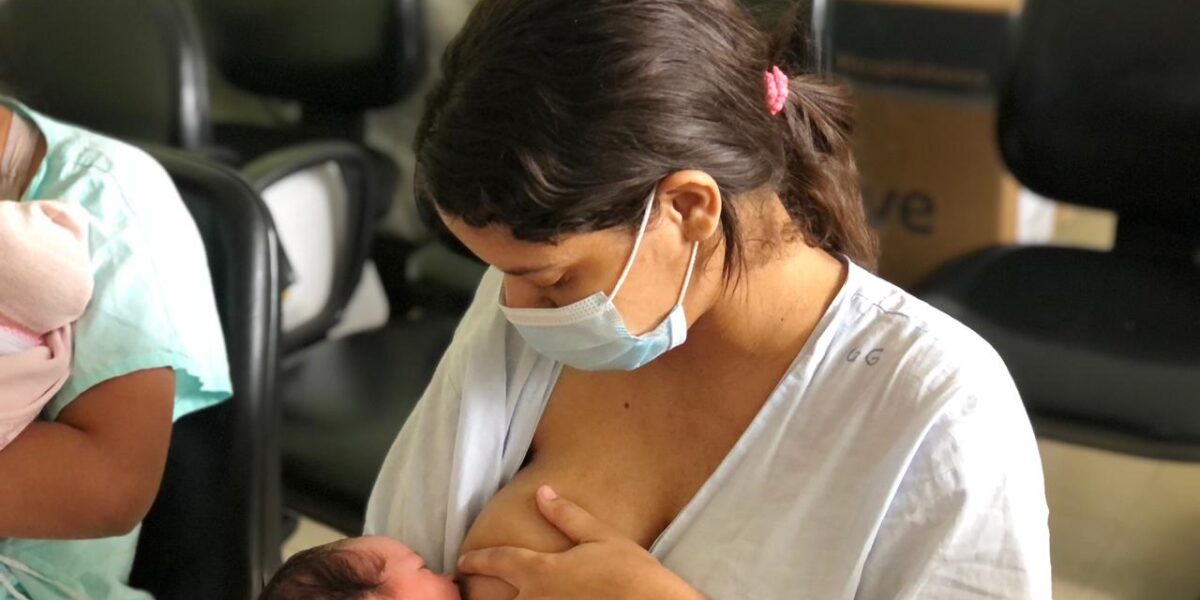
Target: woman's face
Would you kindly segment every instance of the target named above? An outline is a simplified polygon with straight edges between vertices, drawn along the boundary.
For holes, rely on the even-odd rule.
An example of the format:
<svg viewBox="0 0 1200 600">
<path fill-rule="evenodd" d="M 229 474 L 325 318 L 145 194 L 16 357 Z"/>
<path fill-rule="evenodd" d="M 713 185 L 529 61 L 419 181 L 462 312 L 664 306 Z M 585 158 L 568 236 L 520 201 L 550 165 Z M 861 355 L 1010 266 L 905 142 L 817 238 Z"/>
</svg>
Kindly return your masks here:
<svg viewBox="0 0 1200 600">
<path fill-rule="evenodd" d="M 453 217 L 443 214 L 442 218 L 449 230 L 479 258 L 505 274 L 503 304 L 515 308 L 554 308 L 568 305 L 599 292 L 611 294 L 632 252 L 636 234 L 636 226 L 567 236 L 553 243 L 533 243 L 515 239 L 508 228 L 497 226 L 474 228 Z M 631 333 L 640 334 L 656 327 L 674 307 L 683 286 L 693 243 L 711 238 L 716 229 L 716 218 L 707 218 L 705 212 L 713 210 L 705 198 L 670 188 L 665 179 L 654 200 L 657 210 L 649 225 L 626 282 L 614 302 Z M 684 307 L 691 321 L 703 311 L 699 282 L 704 277 L 699 261 L 693 284 Z M 719 199 L 715 206 L 715 216 L 720 214 Z"/>
</svg>

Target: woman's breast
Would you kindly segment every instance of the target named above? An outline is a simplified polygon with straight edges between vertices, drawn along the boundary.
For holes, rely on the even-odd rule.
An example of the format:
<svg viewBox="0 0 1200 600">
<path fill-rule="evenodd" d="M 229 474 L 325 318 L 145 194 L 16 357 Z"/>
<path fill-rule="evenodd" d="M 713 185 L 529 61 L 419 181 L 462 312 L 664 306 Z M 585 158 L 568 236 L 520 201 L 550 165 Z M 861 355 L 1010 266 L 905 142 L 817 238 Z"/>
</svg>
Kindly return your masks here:
<svg viewBox="0 0 1200 600">
<path fill-rule="evenodd" d="M 535 492 L 538 487 L 548 482 L 547 475 L 532 464 L 521 471 L 489 501 L 472 525 L 462 545 L 461 552 L 499 546 L 510 546 L 530 549 L 541 552 L 563 552 L 572 546 L 569 540 L 542 517 L 535 503 Z M 468 600 L 510 600 L 516 597 L 518 591 L 501 580 L 489 577 L 467 577 Z"/>
<path fill-rule="evenodd" d="M 565 455 L 539 457 L 524 468 L 490 500 L 473 523 L 462 545 L 461 552 L 499 546 L 512 546 L 541 552 L 556 553 L 568 550 L 575 545 L 543 517 L 536 505 L 535 492 L 541 485 L 550 485 L 563 497 L 573 501 L 599 519 L 617 528 L 622 534 L 648 547 L 667 524 L 643 501 L 649 490 L 643 487 L 634 494 L 631 486 L 638 478 L 628 472 L 622 477 L 617 466 L 599 461 L 581 462 L 569 460 Z M 516 596 L 516 590 L 502 581 L 486 577 L 468 577 L 469 600 L 510 600 Z"/>
<path fill-rule="evenodd" d="M 473 523 L 462 545 L 462 552 L 497 546 L 513 546 L 545 552 L 560 552 L 570 547 L 569 540 L 542 517 L 535 503 L 535 492 L 539 486 L 550 482 L 549 474 L 531 465 L 520 472 L 490 500 Z"/>
</svg>

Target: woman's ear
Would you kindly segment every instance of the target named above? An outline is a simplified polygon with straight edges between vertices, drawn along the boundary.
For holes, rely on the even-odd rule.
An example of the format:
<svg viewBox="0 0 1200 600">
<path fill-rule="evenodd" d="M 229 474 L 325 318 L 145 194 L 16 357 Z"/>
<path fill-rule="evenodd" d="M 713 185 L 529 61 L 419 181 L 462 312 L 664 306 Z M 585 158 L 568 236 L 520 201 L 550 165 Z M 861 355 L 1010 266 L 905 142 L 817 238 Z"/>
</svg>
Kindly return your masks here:
<svg viewBox="0 0 1200 600">
<path fill-rule="evenodd" d="M 702 242 L 709 239 L 718 232 L 722 210 L 722 198 L 719 186 L 711 176 L 703 171 L 689 170 L 672 173 L 661 181 L 658 188 L 660 207 L 663 217 L 679 224 L 686 242 Z"/>
</svg>

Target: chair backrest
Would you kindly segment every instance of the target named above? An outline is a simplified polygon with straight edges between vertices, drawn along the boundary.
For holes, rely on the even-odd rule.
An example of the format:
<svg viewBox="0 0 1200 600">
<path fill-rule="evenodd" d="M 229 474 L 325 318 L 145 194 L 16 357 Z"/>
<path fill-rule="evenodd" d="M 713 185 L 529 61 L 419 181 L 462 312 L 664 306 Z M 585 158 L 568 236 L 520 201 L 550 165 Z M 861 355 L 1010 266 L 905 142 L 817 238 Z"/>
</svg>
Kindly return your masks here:
<svg viewBox="0 0 1200 600">
<path fill-rule="evenodd" d="M 409 93 L 419 82 L 425 71 L 423 0 L 356 0 L 352 2 L 334 2 L 327 0 L 189 0 L 196 5 L 218 69 L 234 85 L 250 92 L 299 101 L 306 107 L 332 112 L 358 113 L 368 108 L 393 104 Z"/>
<path fill-rule="evenodd" d="M 192 149 L 204 146 L 211 137 L 206 65 L 201 36 L 190 8 L 180 0 L 105 0 L 101 2 L 80 2 L 76 0 L 6 0 L 0 3 L 0 87 L 51 115 L 72 122 L 83 123 L 96 130 L 127 139 Z"/>
<path fill-rule="evenodd" d="M 337 141 L 303 143 L 275 151 L 246 165 L 240 172 L 267 203 L 278 224 L 278 230 L 297 280 L 285 299 L 282 347 L 285 354 L 323 339 L 338 324 L 360 281 L 364 265 L 370 253 L 376 219 L 371 204 L 374 188 L 370 158 L 365 150 L 354 144 Z M 286 302 L 303 302 L 304 308 Z"/>
<path fill-rule="evenodd" d="M 204 239 L 229 358 L 234 394 L 231 400 L 185 417 L 176 423 L 161 491 L 143 526 L 131 581 L 163 600 L 252 599 L 279 561 L 281 511 L 278 442 L 278 411 L 274 398 L 278 367 L 279 309 L 278 247 L 271 218 L 257 194 L 232 170 L 174 150 L 149 149 L 172 176 Z"/>
<path fill-rule="evenodd" d="M 1007 87 L 1002 94 L 998 130 L 1002 153 L 1009 167 L 1025 185 L 1043 195 L 1075 203 L 1115 210 L 1120 216 L 1117 251 L 1131 242 L 1141 249 L 1164 246 L 1181 257 L 1200 249 L 1200 154 L 1196 150 L 1200 137 L 1200 22 L 1193 3 L 1168 0 L 1027 0 L 1018 28 L 1017 52 Z"/>
</svg>

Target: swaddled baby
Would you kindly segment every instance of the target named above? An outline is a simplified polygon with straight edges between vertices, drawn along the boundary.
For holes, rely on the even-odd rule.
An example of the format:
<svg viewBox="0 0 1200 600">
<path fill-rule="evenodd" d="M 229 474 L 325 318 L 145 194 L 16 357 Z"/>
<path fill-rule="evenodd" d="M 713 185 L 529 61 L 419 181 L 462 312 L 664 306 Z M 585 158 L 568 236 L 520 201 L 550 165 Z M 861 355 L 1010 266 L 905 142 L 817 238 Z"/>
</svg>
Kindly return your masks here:
<svg viewBox="0 0 1200 600">
<path fill-rule="evenodd" d="M 0 200 L 0 449 L 6 446 L 33 421 L 66 381 L 70 371 L 72 343 L 71 324 L 82 315 L 91 297 L 93 284 L 84 214 L 75 207 L 52 201 L 17 202 Z"/>
</svg>

